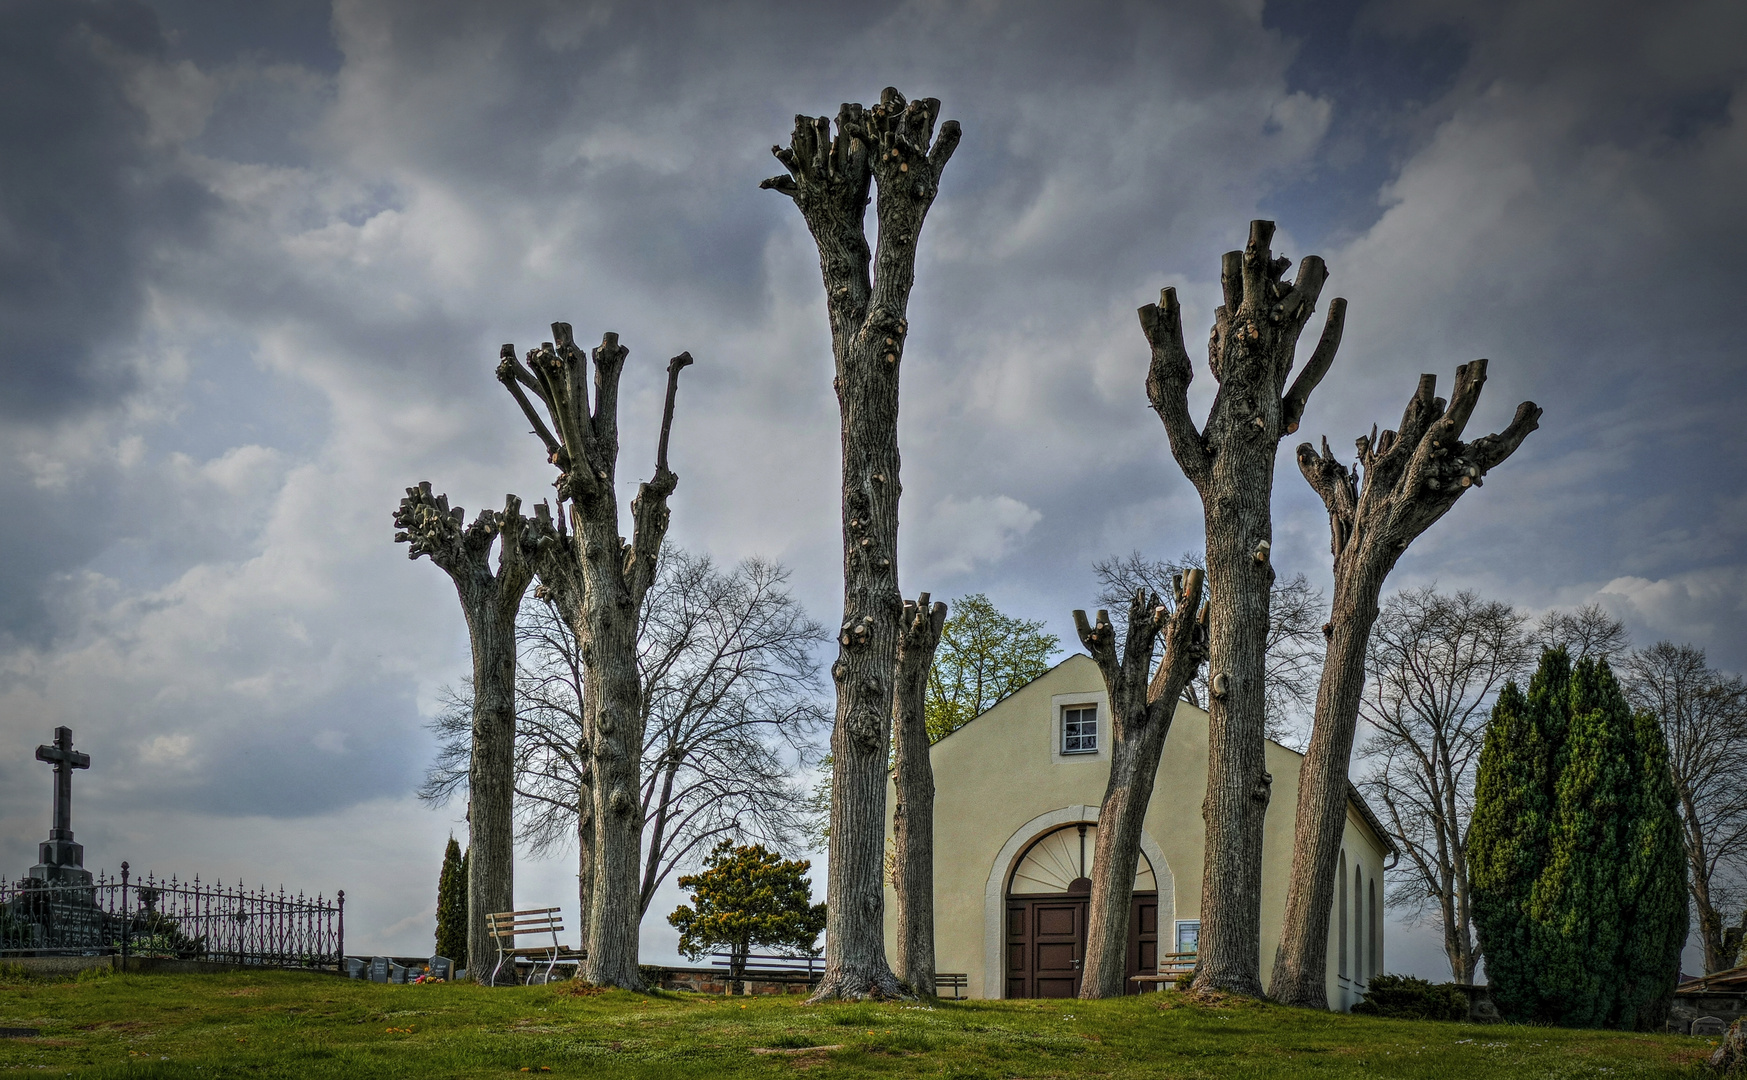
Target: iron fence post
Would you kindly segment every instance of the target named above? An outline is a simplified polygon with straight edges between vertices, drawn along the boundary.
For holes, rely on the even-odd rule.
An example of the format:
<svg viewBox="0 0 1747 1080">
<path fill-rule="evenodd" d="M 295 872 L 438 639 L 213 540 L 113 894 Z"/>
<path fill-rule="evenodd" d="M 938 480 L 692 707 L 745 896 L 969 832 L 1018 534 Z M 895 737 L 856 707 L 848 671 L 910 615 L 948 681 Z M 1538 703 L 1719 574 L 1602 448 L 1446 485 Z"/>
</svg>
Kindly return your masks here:
<svg viewBox="0 0 1747 1080">
<path fill-rule="evenodd" d="M 123 959 L 125 969 L 125 960 L 130 956 L 131 918 L 128 903 L 128 887 L 130 867 L 127 861 L 122 861 L 121 866 L 121 894 L 120 913 L 122 918 L 121 955 Z"/>
<path fill-rule="evenodd" d="M 337 969 L 339 973 L 345 974 L 344 933 L 344 916 L 345 894 L 343 889 L 338 891 L 337 896 L 338 925 L 337 940 Z"/>
</svg>

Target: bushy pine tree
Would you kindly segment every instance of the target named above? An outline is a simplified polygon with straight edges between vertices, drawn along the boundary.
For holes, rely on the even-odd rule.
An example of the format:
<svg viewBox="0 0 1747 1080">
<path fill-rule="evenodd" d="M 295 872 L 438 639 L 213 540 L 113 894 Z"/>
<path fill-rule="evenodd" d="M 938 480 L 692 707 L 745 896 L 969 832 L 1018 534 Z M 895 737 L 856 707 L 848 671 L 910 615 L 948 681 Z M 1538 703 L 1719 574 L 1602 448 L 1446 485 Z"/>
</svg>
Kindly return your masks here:
<svg viewBox="0 0 1747 1080">
<path fill-rule="evenodd" d="M 730 981 L 741 980 L 750 949 L 761 946 L 811 952 L 825 925 L 826 905 L 812 903 L 808 860 L 787 861 L 760 845 L 738 846 L 726 839 L 713 849 L 702 872 L 677 879 L 680 888 L 692 890 L 691 905 L 681 906 L 670 915 L 668 922 L 680 931 L 679 951 L 696 960 L 711 950 L 726 946 L 729 953 Z"/>
<path fill-rule="evenodd" d="M 1506 1019 L 1576 1026 L 1652 1026 L 1673 987 L 1687 927 L 1684 866 L 1667 748 L 1654 718 L 1633 715 L 1607 663 L 1585 658 L 1573 668 L 1564 649 L 1547 650 L 1526 696 L 1508 685 L 1494 709 L 1478 771 L 1469 852 L 1474 884 L 1474 910 L 1493 998 Z"/>
<path fill-rule="evenodd" d="M 451 835 L 447 843 L 438 884 L 436 937 L 435 948 L 437 954 L 465 964 L 468 918 L 467 872 L 467 853 L 463 853 L 456 839 Z"/>
</svg>

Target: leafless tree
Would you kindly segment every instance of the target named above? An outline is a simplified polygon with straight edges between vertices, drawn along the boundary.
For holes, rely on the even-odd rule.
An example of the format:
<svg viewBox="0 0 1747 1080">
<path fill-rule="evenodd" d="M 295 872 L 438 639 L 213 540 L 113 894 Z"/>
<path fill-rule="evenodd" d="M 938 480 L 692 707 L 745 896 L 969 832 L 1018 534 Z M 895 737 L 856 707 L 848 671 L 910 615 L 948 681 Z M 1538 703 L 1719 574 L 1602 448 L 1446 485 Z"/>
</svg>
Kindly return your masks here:
<svg viewBox="0 0 1747 1080">
<path fill-rule="evenodd" d="M 1174 288 L 1162 291 L 1159 304 L 1140 308 L 1140 323 L 1151 350 L 1147 394 L 1166 429 L 1173 456 L 1202 499 L 1208 579 L 1212 581 L 1209 670 L 1209 778 L 1204 808 L 1205 856 L 1201 903 L 1201 952 L 1194 987 L 1261 996 L 1260 951 L 1263 828 L 1273 780 L 1266 768 L 1268 610 L 1274 574 L 1269 558 L 1272 536 L 1271 495 L 1278 440 L 1296 429 L 1309 396 L 1333 362 L 1343 327 L 1345 301 L 1335 299 L 1315 351 L 1288 387 L 1299 337 L 1315 309 L 1327 275 L 1320 257 L 1305 258 L 1293 283 L 1282 280 L 1291 260 L 1272 254 L 1273 222 L 1253 220 L 1246 248 L 1223 256 L 1221 278 L 1225 303 L 1216 310 L 1208 366 L 1219 386 L 1204 428 L 1198 427 L 1189 412 L 1188 387 L 1193 376 Z"/>
<path fill-rule="evenodd" d="M 470 795 L 467 818 L 469 831 L 467 964 L 470 972 L 483 972 L 494 952 L 487 928 L 488 914 L 513 909 L 513 758 L 515 734 L 516 612 L 533 577 L 543 532 L 520 513 L 520 499 L 507 495 L 503 512 L 485 510 L 468 526 L 463 508 L 449 506 L 446 495 L 434 495 L 428 481 L 409 489 L 394 514 L 395 541 L 409 544 L 409 558 L 427 557 L 450 576 L 460 598 L 468 628 L 472 654 L 471 701 L 465 717 L 470 736 L 467 763 Z M 499 550 L 498 569 L 494 575 L 489 559 L 495 541 Z"/>
<path fill-rule="evenodd" d="M 1323 594 L 1301 573 L 1281 581 L 1277 576 L 1271 587 L 1264 695 L 1267 703 L 1266 737 L 1300 750 L 1303 740 L 1299 721 L 1313 701 L 1325 643 L 1321 629 L 1328 608 Z M 1206 569 L 1199 553 L 1188 552 L 1175 560 L 1152 559 L 1135 550 L 1126 556 L 1113 556 L 1094 562 L 1093 569 L 1101 588 L 1096 601 L 1110 610 L 1113 627 L 1120 640 L 1126 633 L 1126 606 L 1138 588 L 1167 597 L 1174 579 L 1191 569 Z M 1198 707 L 1207 700 L 1205 672 L 1200 667 L 1183 692 L 1183 699 Z"/>
<path fill-rule="evenodd" d="M 892 879 L 896 900 L 897 928 L 897 977 L 920 997 L 935 997 L 935 968 L 933 886 L 933 814 L 934 788 L 926 710 L 929 674 L 947 619 L 947 604 L 930 604 L 930 594 L 922 593 L 915 603 L 906 601 L 896 656 L 893 726 L 895 800 L 893 834 L 894 846 Z"/>
<path fill-rule="evenodd" d="M 616 483 L 619 443 L 617 410 L 619 382 L 628 350 L 609 332 L 593 352 L 594 388 L 592 404 L 588 384 L 589 357 L 576 346 L 569 323 L 553 323 L 553 340 L 528 353 L 526 367 L 517 359 L 514 345 L 504 345 L 496 374 L 520 406 L 559 474 L 555 483 L 561 527 L 568 502 L 570 528 L 542 541 L 537 571 L 545 593 L 553 600 L 575 638 L 585 666 L 584 709 L 588 722 L 595 833 L 595 890 L 589 913 L 587 975 L 596 984 L 641 990 L 638 947 L 641 912 L 639 873 L 641 821 L 639 798 L 643 744 L 641 682 L 638 667 L 639 611 L 653 581 L 670 516 L 668 500 L 679 479 L 668 467 L 668 450 L 679 372 L 693 361 L 685 352 L 668 363 L 666 399 L 652 479 L 641 484 L 631 506 L 633 522 L 629 544 L 621 532 Z"/>
<path fill-rule="evenodd" d="M 1426 588 L 1401 591 L 1386 599 L 1371 634 L 1367 663 L 1368 683 L 1360 711 L 1373 733 L 1360 750 L 1366 771 L 1358 786 L 1382 811 L 1383 822 L 1405 857 L 1386 898 L 1389 906 L 1406 910 L 1412 919 L 1430 918 L 1440 929 L 1454 980 L 1471 983 L 1480 958 L 1471 922 L 1470 887 L 1466 854 L 1475 771 L 1493 700 L 1506 681 L 1529 674 L 1539 652 L 1526 630 L 1526 619 L 1505 603 L 1484 600 L 1469 590 L 1447 594 Z"/>
<path fill-rule="evenodd" d="M 1083 609 L 1073 612 L 1078 636 L 1098 665 L 1108 692 L 1112 722 L 1111 767 L 1100 811 L 1088 909 L 1086 962 L 1080 997 L 1090 999 L 1122 996 L 1126 989 L 1129 923 L 1143 827 L 1162 753 L 1177 706 L 1206 655 L 1208 607 L 1202 603 L 1203 571 L 1192 567 L 1171 582 L 1168 607 L 1161 595 L 1138 588 L 1130 599 L 1119 656 L 1115 627 L 1105 609 L 1090 624 Z M 1155 673 L 1151 655 L 1160 635 L 1166 639 L 1163 655 Z"/>
<path fill-rule="evenodd" d="M 1707 974 L 1735 966 L 1737 949 L 1729 949 L 1726 921 L 1747 902 L 1747 683 L 1710 668 L 1703 649 L 1664 641 L 1630 655 L 1625 662 L 1626 687 L 1633 704 L 1656 714 L 1668 741 L 1676 791 L 1680 801 L 1689 882 Z"/>
<path fill-rule="evenodd" d="M 1349 797 L 1351 756 L 1359 718 L 1369 637 L 1384 583 L 1404 551 L 1515 450 L 1537 426 L 1542 410 L 1532 402 L 1522 402 L 1504 430 L 1467 441 L 1462 438 L 1486 382 L 1487 360 L 1481 359 L 1458 366 L 1449 403 L 1435 395 L 1436 376 L 1423 374 L 1397 429 L 1358 438 L 1359 463 L 1351 470 L 1335 458 L 1324 438 L 1320 455 L 1308 441 L 1296 449 L 1300 469 L 1329 512 L 1335 594 L 1326 631 L 1329 641 L 1320 681 L 1310 743 L 1300 771 L 1292 859 L 1282 934 L 1269 991 L 1278 1001 L 1302 1007 L 1327 1008 L 1326 973 L 1330 921 Z"/>
<path fill-rule="evenodd" d="M 830 747 L 834 770 L 830 816 L 826 970 L 811 1001 L 902 994 L 885 956 L 883 917 L 885 805 L 896 652 L 902 608 L 896 565 L 900 484 L 897 430 L 900 367 L 909 327 L 907 313 L 920 231 L 960 137 L 959 123 L 946 120 L 934 134 L 941 103 L 932 98 L 909 101 L 888 86 L 875 107 L 843 104 L 833 133 L 830 118 L 797 116 L 789 146 L 771 148 L 787 172 L 761 184 L 793 199 L 817 245 L 829 317 L 841 427 L 844 602 L 837 659 L 831 668 L 838 698 Z M 864 227 L 871 186 L 876 211 L 878 251 L 870 250 Z"/>
<path fill-rule="evenodd" d="M 813 651 L 824 630 L 807 616 L 787 589 L 788 573 L 782 566 L 751 558 L 724 573 L 706 556 L 689 554 L 668 545 L 645 601 L 638 640 L 644 730 L 641 793 L 643 860 L 639 912 L 645 914 L 656 890 L 675 870 L 693 863 L 720 838 L 787 848 L 802 840 L 806 795 L 793 781 L 794 766 L 811 752 L 811 736 L 827 723 Z M 552 603 L 537 597 L 525 603 L 519 628 L 523 656 L 518 684 L 517 790 L 524 846 L 536 854 L 578 843 L 580 889 L 585 912 L 592 894 L 592 779 L 585 698 L 586 670 L 567 625 Z M 466 780 L 467 731 L 448 710 L 434 725 L 442 741 L 422 794 L 443 799 Z"/>
<path fill-rule="evenodd" d="M 1623 622 L 1615 618 L 1598 604 L 1589 603 L 1570 611 L 1550 610 L 1538 621 L 1534 637 L 1537 644 L 1544 649 L 1564 647 L 1574 661 L 1585 656 L 1611 661 L 1629 648 L 1629 638 Z"/>
</svg>

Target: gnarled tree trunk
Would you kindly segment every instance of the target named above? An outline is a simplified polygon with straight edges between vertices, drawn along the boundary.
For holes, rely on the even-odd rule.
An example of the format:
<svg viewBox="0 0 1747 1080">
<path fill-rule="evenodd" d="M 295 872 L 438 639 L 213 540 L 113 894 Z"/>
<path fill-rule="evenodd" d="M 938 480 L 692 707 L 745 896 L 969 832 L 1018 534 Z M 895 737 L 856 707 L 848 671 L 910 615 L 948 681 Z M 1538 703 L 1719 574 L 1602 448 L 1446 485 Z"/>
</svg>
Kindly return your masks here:
<svg viewBox="0 0 1747 1080">
<path fill-rule="evenodd" d="M 395 515 L 396 541 L 410 544 L 409 559 L 426 555 L 454 581 L 468 626 L 473 662 L 473 691 L 468 817 L 469 822 L 467 970 L 477 980 L 493 969 L 497 954 L 486 927 L 488 915 L 513 909 L 513 845 L 516 640 L 515 621 L 524 593 L 531 581 L 541 533 L 520 514 L 520 499 L 507 495 L 503 512 L 484 511 L 467 527 L 462 507 L 449 508 L 446 495 L 433 495 L 429 481 L 408 490 Z M 501 536 L 497 574 L 492 573 L 489 560 L 492 543 Z"/>
<path fill-rule="evenodd" d="M 1408 546 L 1536 428 L 1541 409 L 1524 401 L 1505 431 L 1465 443 L 1460 439 L 1485 382 L 1485 359 L 1458 367 L 1452 402 L 1435 397 L 1436 376 L 1424 374 L 1397 430 L 1358 439 L 1363 482 L 1338 461 L 1324 442 L 1322 455 L 1308 442 L 1296 449 L 1301 472 L 1323 500 L 1330 516 L 1335 586 L 1326 653 L 1310 745 L 1300 772 L 1293 854 L 1283 932 L 1270 987 L 1271 996 L 1286 1004 L 1327 1009 L 1326 974 L 1330 914 L 1351 785 L 1348 774 L 1365 674 L 1366 653 L 1384 581 Z"/>
<path fill-rule="evenodd" d="M 897 978 L 919 997 L 935 997 L 935 964 L 933 886 L 933 806 L 935 793 L 925 712 L 929 671 L 947 618 L 947 604 L 937 603 L 930 608 L 928 593 L 922 593 L 916 603 L 905 602 L 897 648 L 893 717 L 895 747 L 894 878 L 897 912 Z"/>
<path fill-rule="evenodd" d="M 610 332 L 593 352 L 595 399 L 591 410 L 587 384 L 588 359 L 575 344 L 570 324 L 554 323 L 554 341 L 528 353 L 526 367 L 517 361 L 514 345 L 504 345 L 497 375 L 517 400 L 561 473 L 556 483 L 560 515 L 568 501 L 570 529 L 555 534 L 542 546 L 538 572 L 575 635 L 585 667 L 583 707 L 591 738 L 590 763 L 593 785 L 594 889 L 589 911 L 587 977 L 596 984 L 642 990 L 638 964 L 640 901 L 642 710 L 637 654 L 638 617 L 669 521 L 668 498 L 678 483 L 666 460 L 679 371 L 693 361 L 688 352 L 669 362 L 666 403 L 652 480 L 642 484 L 632 504 L 633 530 L 629 545 L 621 537 L 615 485 L 618 452 L 617 389 L 627 351 Z M 528 391 L 545 405 L 546 419 L 533 407 Z"/>
<path fill-rule="evenodd" d="M 1112 724 L 1111 769 L 1100 811 L 1089 904 L 1087 950 L 1080 996 L 1087 999 L 1121 996 L 1126 991 L 1127 935 L 1144 823 L 1162 753 L 1176 707 L 1206 654 L 1206 610 L 1201 607 L 1203 572 L 1194 568 L 1178 579 L 1174 613 L 1162 605 L 1159 597 L 1138 589 L 1131 602 L 1123 654 L 1117 657 L 1114 629 L 1105 610 L 1099 610 L 1095 624 L 1088 625 L 1084 611 L 1073 612 L 1080 639 L 1100 668 L 1109 695 Z M 1154 644 L 1161 631 L 1166 637 L 1165 653 L 1157 673 L 1148 681 Z"/>
<path fill-rule="evenodd" d="M 948 120 L 933 137 L 940 102 L 932 98 L 908 102 L 888 87 L 875 108 L 846 103 L 838 114 L 834 138 L 828 118 L 798 116 L 789 147 L 772 148 L 788 172 L 762 184 L 793 198 L 818 246 L 830 322 L 842 432 L 842 507 L 845 586 L 838 659 L 831 668 L 838 699 L 831 741 L 834 769 L 830 823 L 826 971 L 811 1001 L 901 994 L 887 961 L 883 938 L 884 820 L 893 674 L 902 604 L 896 568 L 899 488 L 897 429 L 899 372 L 908 326 L 906 317 L 920 229 L 937 192 L 939 178 L 960 137 L 958 123 Z M 870 184 L 877 184 L 878 252 L 871 255 L 863 226 Z"/>
<path fill-rule="evenodd" d="M 1320 257 L 1306 257 L 1293 284 L 1281 280 L 1291 261 L 1271 256 L 1272 221 L 1252 221 L 1246 249 L 1226 254 L 1221 267 L 1225 304 L 1218 309 L 1209 351 L 1210 369 L 1220 385 L 1203 432 L 1188 412 L 1187 389 L 1193 373 L 1183 342 L 1180 311 L 1173 288 L 1162 291 L 1160 304 L 1143 306 L 1139 315 L 1153 354 L 1147 384 L 1150 401 L 1166 427 L 1174 458 L 1197 490 L 1204 508 L 1206 568 L 1210 582 L 1209 775 L 1203 810 L 1206 852 L 1200 913 L 1200 954 L 1194 986 L 1260 997 L 1260 918 L 1263 827 L 1273 779 L 1265 767 L 1265 679 L 1271 570 L 1271 488 L 1278 439 L 1296 428 L 1307 398 L 1332 363 L 1343 325 L 1344 301 L 1334 301 L 1318 347 L 1289 389 L 1285 389 L 1298 339 L 1315 307 L 1327 274 Z"/>
</svg>

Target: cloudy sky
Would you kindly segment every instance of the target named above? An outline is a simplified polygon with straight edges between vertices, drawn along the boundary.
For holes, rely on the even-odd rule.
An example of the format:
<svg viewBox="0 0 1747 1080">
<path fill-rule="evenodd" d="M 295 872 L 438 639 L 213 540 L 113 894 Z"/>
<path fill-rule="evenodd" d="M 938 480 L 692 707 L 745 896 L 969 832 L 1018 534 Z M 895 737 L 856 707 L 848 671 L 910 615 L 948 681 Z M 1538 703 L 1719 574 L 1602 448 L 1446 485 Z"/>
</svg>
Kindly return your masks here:
<svg viewBox="0 0 1747 1080">
<path fill-rule="evenodd" d="M 1303 425 L 1337 445 L 1399 414 L 1419 375 L 1489 356 L 1491 381 L 1472 427 L 1495 431 L 1525 397 L 1546 408 L 1540 432 L 1408 553 L 1392 583 L 1471 587 L 1535 610 L 1596 600 L 1626 620 L 1638 641 L 1691 640 L 1732 671 L 1747 668 L 1743 369 L 1735 305 L 1747 291 L 1747 9 L 1736 3 L 1395 2 L 740 4 L 0 0 L 0 723 L 0 864 L 21 872 L 47 830 L 47 772 L 30 750 L 66 723 L 95 762 L 77 781 L 75 826 L 89 861 L 349 892 L 349 947 L 410 953 L 428 948 L 437 858 L 459 811 L 425 809 L 411 795 L 433 750 L 423 723 L 469 667 L 460 611 L 441 573 L 393 544 L 390 514 L 405 485 L 427 478 L 467 508 L 547 491 L 549 467 L 492 372 L 499 344 L 535 345 L 562 319 L 588 340 L 611 328 L 630 346 L 621 477 L 627 496 L 651 470 L 664 358 L 691 350 L 674 437 L 674 540 L 727 561 L 756 553 L 787 562 L 808 609 L 829 624 L 837 608 L 836 418 L 816 255 L 791 203 L 758 187 L 797 114 L 877 99 L 883 85 L 938 99 L 965 130 L 923 237 L 905 369 L 903 588 L 950 596 L 976 590 L 1072 639 L 1069 611 L 1095 596 L 1091 560 L 1130 549 L 1168 556 L 1199 545 L 1200 509 L 1143 397 L 1146 352 L 1133 309 L 1176 285 L 1194 338 L 1211 318 L 1220 252 L 1241 245 L 1250 217 L 1278 220 L 1277 251 L 1323 255 L 1350 309 L 1345 345 Z M 1276 487 L 1276 561 L 1327 584 L 1326 520 L 1292 465 L 1288 439 Z M 522 864 L 523 900 L 572 895 L 568 859 Z M 1395 930 L 1389 968 L 1443 974 L 1435 940 Z M 672 956 L 672 933 L 652 915 L 645 953 Z"/>
</svg>

